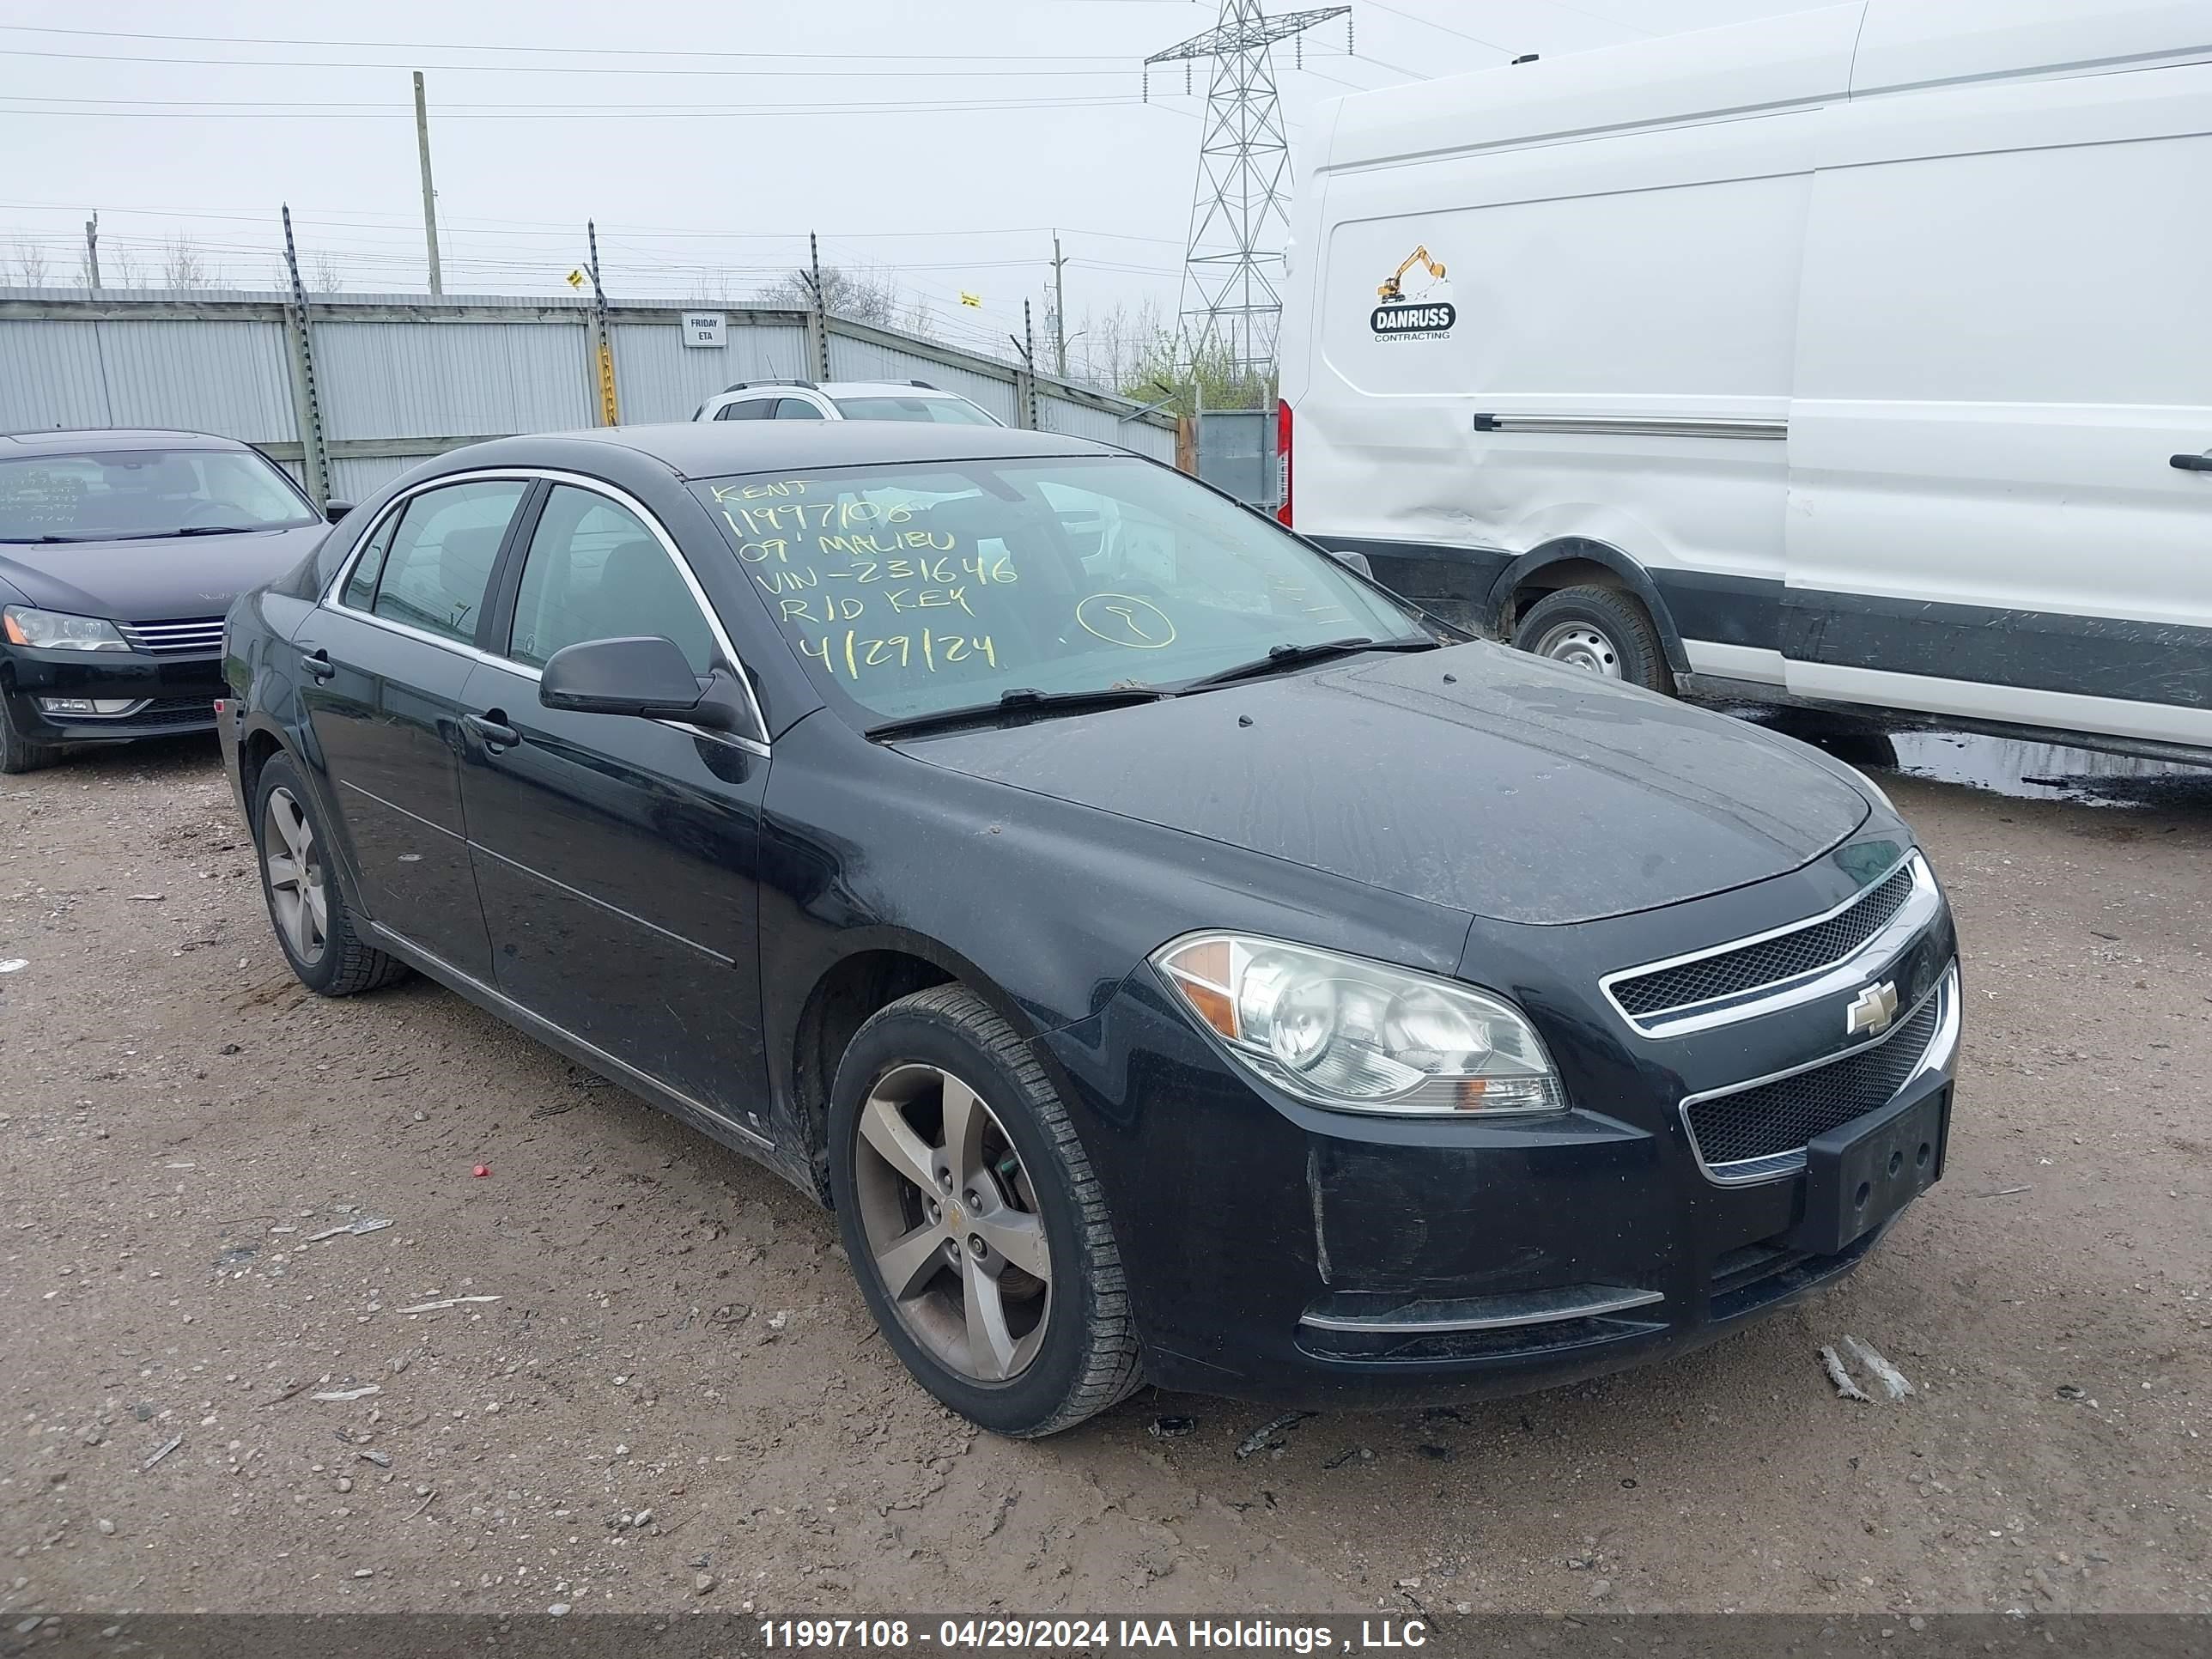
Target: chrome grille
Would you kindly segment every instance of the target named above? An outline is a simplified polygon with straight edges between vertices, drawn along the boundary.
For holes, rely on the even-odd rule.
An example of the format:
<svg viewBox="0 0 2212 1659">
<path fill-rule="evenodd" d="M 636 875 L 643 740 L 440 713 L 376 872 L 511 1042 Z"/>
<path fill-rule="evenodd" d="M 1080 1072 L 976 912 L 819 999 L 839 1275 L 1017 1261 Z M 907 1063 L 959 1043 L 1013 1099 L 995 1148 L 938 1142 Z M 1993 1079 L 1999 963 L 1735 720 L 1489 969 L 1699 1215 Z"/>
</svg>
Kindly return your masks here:
<svg viewBox="0 0 2212 1659">
<path fill-rule="evenodd" d="M 115 625 L 134 650 L 161 655 L 208 654 L 221 651 L 225 618 L 219 617 L 158 622 L 118 623 Z"/>
<path fill-rule="evenodd" d="M 1785 981 L 1827 967 L 1862 946 L 1896 915 L 1912 893 L 1913 877 L 1909 863 L 1839 913 L 1780 936 L 1638 976 L 1616 981 L 1611 988 L 1623 1009 L 1633 1017 L 1653 1017 Z"/>
<path fill-rule="evenodd" d="M 1941 988 L 1886 1039 L 1786 1076 L 1686 1102 L 1682 1112 L 1695 1152 L 1710 1174 L 1723 1181 L 1755 1180 L 1790 1172 L 1802 1164 L 1804 1146 L 1813 1139 L 1883 1106 L 1898 1095 L 1929 1060 L 1956 997 L 1955 981 L 1948 975 Z"/>
<path fill-rule="evenodd" d="M 1887 875 L 1829 911 L 1774 930 L 1679 957 L 1626 969 L 1605 976 L 1600 984 L 1612 1004 L 1640 1035 L 1649 1037 L 1669 1037 L 1771 1013 L 1826 995 L 1866 969 L 1874 957 L 1891 956 L 1942 912 L 1941 894 L 1923 858 L 1916 851 Z"/>
</svg>

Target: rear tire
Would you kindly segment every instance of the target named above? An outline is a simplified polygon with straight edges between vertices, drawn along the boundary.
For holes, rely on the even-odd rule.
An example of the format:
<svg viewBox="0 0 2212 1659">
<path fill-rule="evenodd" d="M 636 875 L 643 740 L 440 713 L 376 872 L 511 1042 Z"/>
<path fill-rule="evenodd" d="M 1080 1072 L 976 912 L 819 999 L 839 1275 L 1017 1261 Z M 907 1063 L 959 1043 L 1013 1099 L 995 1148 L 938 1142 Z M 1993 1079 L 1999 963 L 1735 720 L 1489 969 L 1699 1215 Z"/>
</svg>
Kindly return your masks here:
<svg viewBox="0 0 2212 1659">
<path fill-rule="evenodd" d="M 941 1402 L 988 1430 L 1020 1438 L 1064 1431 L 1117 1402 L 1142 1383 L 1140 1352 L 1103 1192 L 1048 1076 L 1010 1025 L 967 988 L 945 984 L 910 995 L 879 1011 L 860 1028 L 837 1069 L 829 1119 L 831 1186 L 844 1245 L 863 1295 L 887 1342 L 918 1381 Z"/>
<path fill-rule="evenodd" d="M 1516 621 L 1513 642 L 1517 648 L 1631 684 L 1671 696 L 1674 686 L 1659 635 L 1643 605 L 1632 595 L 1608 587 L 1583 585 L 1551 592 L 1528 609 Z"/>
<path fill-rule="evenodd" d="M 405 977 L 409 970 L 400 961 L 363 942 L 327 851 L 334 844 L 290 758 L 282 753 L 271 756 L 259 772 L 251 818 L 264 897 L 279 946 L 301 983 L 322 996 L 338 997 L 376 988 Z"/>
<path fill-rule="evenodd" d="M 54 763 L 62 755 L 62 745 L 37 742 L 24 736 L 17 727 L 15 714 L 15 696 L 0 691 L 0 775 L 19 775 L 40 769 Z"/>
</svg>

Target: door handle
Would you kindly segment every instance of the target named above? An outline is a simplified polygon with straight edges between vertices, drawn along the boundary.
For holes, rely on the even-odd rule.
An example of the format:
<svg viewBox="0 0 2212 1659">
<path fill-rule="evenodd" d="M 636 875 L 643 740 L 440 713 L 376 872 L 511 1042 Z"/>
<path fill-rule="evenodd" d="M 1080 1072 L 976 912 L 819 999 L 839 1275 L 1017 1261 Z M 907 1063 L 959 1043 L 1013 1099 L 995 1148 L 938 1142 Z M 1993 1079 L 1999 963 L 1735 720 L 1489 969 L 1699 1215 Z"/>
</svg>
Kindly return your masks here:
<svg viewBox="0 0 2212 1659">
<path fill-rule="evenodd" d="M 2200 454 L 2180 453 L 2170 457 L 2170 465 L 2178 470 L 2203 472 L 2212 472 L 2212 453 Z"/>
<path fill-rule="evenodd" d="M 495 718 L 501 711 L 493 710 L 486 716 L 465 715 L 463 723 L 481 739 L 489 751 L 495 753 L 520 744 L 523 735 L 516 729 Z"/>
<path fill-rule="evenodd" d="M 318 649 L 305 659 L 305 665 L 309 674 L 319 682 L 326 681 L 334 676 L 337 667 L 330 659 L 326 650 Z"/>
</svg>

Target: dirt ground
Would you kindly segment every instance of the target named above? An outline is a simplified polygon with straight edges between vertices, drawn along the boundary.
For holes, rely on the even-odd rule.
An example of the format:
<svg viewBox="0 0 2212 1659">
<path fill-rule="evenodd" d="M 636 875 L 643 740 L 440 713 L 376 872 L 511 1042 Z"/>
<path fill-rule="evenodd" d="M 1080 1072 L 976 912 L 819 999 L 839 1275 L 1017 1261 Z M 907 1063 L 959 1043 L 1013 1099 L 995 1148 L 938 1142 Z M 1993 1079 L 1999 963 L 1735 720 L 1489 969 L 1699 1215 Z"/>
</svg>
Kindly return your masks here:
<svg viewBox="0 0 2212 1659">
<path fill-rule="evenodd" d="M 1040 1444 L 982 1437 L 931 1404 L 873 1335 L 826 1216 L 775 1179 L 425 982 L 337 1003 L 297 988 L 270 936 L 242 830 L 209 743 L 175 741 L 0 781 L 0 1616 L 76 1610 L 1152 1611 L 2212 1609 L 2212 777 L 2129 805 L 2021 799 L 1905 776 L 1893 788 L 1952 888 L 1969 965 L 1969 1021 L 1950 1174 L 1844 1287 L 1698 1355 L 1595 1384 L 1444 1413 L 1306 1419 L 1243 1461 L 1234 1450 L 1269 1414 L 1224 1401 L 1144 1392 L 1087 1427 Z M 1838 1400 L 1814 1355 L 1848 1332 L 1874 1343 L 1919 1390 L 1899 1403 Z M 1182 1438 L 1152 1432 L 1163 1415 L 1197 1419 Z"/>
</svg>

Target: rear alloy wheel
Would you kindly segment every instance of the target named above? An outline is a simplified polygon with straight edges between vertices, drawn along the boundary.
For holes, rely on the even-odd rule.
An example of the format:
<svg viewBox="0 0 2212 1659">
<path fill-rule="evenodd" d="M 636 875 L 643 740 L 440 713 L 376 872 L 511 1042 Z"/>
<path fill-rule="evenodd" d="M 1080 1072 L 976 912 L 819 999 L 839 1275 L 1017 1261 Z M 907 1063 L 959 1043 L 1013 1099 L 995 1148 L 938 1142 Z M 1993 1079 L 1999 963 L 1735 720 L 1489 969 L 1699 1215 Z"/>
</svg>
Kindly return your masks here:
<svg viewBox="0 0 2212 1659">
<path fill-rule="evenodd" d="M 1608 678 L 1670 693 L 1673 683 L 1656 632 L 1641 604 L 1632 596 L 1611 588 L 1584 585 L 1549 593 L 1528 609 L 1517 620 L 1513 643 L 1522 650 Z"/>
<path fill-rule="evenodd" d="M 858 1031 L 838 1070 L 830 1118 L 832 1188 L 846 1250 L 879 1328 L 909 1370 L 938 1399 L 988 1429 L 1026 1438 L 1066 1428 L 1115 1402 L 1139 1382 L 1139 1353 L 1103 1194 L 1050 1082 L 1008 1024 L 966 989 L 942 985 L 882 1009 Z"/>
<path fill-rule="evenodd" d="M 406 975 L 405 965 L 357 938 L 353 918 L 328 856 L 328 842 L 291 760 L 280 753 L 266 762 L 258 780 L 254 822 L 264 895 L 277 940 L 296 976 L 310 989 L 325 996 L 340 996 L 380 987 Z"/>
</svg>

